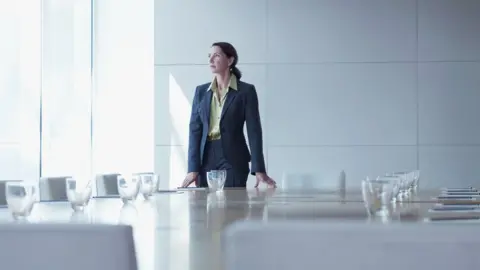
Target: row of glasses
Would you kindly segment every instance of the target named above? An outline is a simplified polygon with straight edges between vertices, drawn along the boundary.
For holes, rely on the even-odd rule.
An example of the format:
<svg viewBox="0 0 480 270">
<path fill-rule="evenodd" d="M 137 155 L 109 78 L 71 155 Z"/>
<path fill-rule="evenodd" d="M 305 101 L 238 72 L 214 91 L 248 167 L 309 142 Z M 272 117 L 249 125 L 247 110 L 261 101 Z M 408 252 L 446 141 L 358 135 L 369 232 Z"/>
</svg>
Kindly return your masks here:
<svg viewBox="0 0 480 270">
<path fill-rule="evenodd" d="M 125 175 L 117 175 L 117 181 L 118 191 L 121 199 L 124 204 L 135 201 L 140 193 L 147 201 L 158 189 L 159 182 L 158 175 L 152 173 L 135 173 L 129 176 Z"/>
<path fill-rule="evenodd" d="M 420 178 L 420 173 L 419 169 L 414 171 L 406 172 L 399 172 L 389 173 L 385 175 L 387 176 L 394 177 L 398 177 L 399 179 L 399 191 L 397 195 L 397 199 L 400 201 L 403 201 L 411 199 L 417 192 Z"/>
<path fill-rule="evenodd" d="M 26 181 L 12 181 L 6 183 L 5 194 L 8 208 L 14 220 L 25 220 L 31 213 L 37 200 L 37 184 Z M 121 175 L 117 176 L 117 184 L 120 197 L 125 204 L 136 199 L 140 193 L 147 201 L 158 189 L 159 179 L 155 173 L 136 173 L 127 178 Z M 91 180 L 86 182 L 79 178 L 68 177 L 65 179 L 66 195 L 71 207 L 75 211 L 83 211 L 88 205 L 92 197 L 93 185 Z"/>
<path fill-rule="evenodd" d="M 366 178 L 362 182 L 361 188 L 362 190 L 362 196 L 367 212 L 369 216 L 375 215 L 384 217 L 389 216 L 391 212 L 395 210 L 396 206 L 396 202 L 402 202 L 413 197 L 412 195 L 416 193 L 418 189 L 418 184 L 420 175 L 419 171 L 414 171 L 410 172 L 404 172 L 388 173 L 384 176 L 380 176 L 375 179 Z"/>
</svg>

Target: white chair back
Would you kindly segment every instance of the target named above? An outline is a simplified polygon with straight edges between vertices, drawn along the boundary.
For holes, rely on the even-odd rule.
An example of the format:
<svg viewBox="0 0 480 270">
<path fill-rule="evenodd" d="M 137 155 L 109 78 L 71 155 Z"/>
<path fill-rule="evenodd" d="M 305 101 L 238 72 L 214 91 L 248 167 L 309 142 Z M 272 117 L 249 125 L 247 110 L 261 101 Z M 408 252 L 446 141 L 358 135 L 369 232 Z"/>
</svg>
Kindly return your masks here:
<svg viewBox="0 0 480 270">
<path fill-rule="evenodd" d="M 463 269 L 480 269 L 480 226 L 476 224 L 433 224 L 429 223 L 393 224 L 388 225 L 380 224 L 368 224 L 364 222 L 317 222 L 299 221 L 268 223 L 246 221 L 235 224 L 227 229 L 224 235 L 224 242 L 226 253 L 226 270 L 285 270 L 298 269 L 307 270 L 330 269 L 341 270 L 362 269 L 379 270 L 383 269 L 396 270 L 420 270 L 431 269 L 440 270 Z"/>
<path fill-rule="evenodd" d="M 39 187 L 40 201 L 68 201 L 66 190 L 66 182 L 67 176 L 61 176 L 59 177 L 44 177 L 40 178 Z"/>
<path fill-rule="evenodd" d="M 0 180 L 0 207 L 2 207 L 7 206 L 6 195 L 6 186 L 7 182 L 20 182 L 20 180 Z"/>
<path fill-rule="evenodd" d="M 119 193 L 117 183 L 117 176 L 121 174 L 117 173 L 111 173 L 109 174 L 100 174 L 96 175 L 96 181 L 95 179 L 96 185 L 95 196 L 98 197 L 102 197 L 119 196 Z"/>
<path fill-rule="evenodd" d="M 0 259 L 1 269 L 29 270 L 33 269 L 66 270 L 137 270 L 137 263 L 132 230 L 131 226 L 80 224 L 0 224 Z"/>
</svg>

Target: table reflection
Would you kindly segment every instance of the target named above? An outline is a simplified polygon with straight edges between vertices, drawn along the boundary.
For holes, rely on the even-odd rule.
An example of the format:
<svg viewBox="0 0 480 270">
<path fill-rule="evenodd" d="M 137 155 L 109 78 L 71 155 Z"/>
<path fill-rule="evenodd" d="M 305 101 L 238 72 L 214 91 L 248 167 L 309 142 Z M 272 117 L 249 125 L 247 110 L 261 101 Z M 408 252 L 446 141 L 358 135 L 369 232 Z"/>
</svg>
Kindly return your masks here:
<svg viewBox="0 0 480 270">
<path fill-rule="evenodd" d="M 222 269 L 222 243 L 221 241 L 223 229 L 235 221 L 247 219 L 262 219 L 267 198 L 272 192 L 258 190 L 250 191 L 238 189 L 231 190 L 227 190 L 213 192 L 203 191 L 193 191 L 189 193 L 189 212 L 191 225 L 189 234 L 192 236 L 190 243 L 189 259 L 190 269 Z"/>
</svg>

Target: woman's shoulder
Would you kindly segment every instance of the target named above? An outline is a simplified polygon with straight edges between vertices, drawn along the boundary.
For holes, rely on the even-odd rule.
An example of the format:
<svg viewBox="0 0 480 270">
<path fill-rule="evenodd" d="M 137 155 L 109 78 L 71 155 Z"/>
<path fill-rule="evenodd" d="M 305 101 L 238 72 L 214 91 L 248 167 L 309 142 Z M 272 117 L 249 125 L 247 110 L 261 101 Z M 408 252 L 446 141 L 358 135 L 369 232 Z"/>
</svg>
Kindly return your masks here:
<svg viewBox="0 0 480 270">
<path fill-rule="evenodd" d="M 211 83 L 203 83 L 205 84 L 198 85 L 195 90 L 195 95 L 201 97 L 205 94 L 210 87 Z"/>
<path fill-rule="evenodd" d="M 211 82 L 206 82 L 208 83 L 201 84 L 196 87 L 197 91 L 202 90 L 208 90 L 210 88 Z"/>
<path fill-rule="evenodd" d="M 238 89 L 241 90 L 245 90 L 247 91 L 255 88 L 254 84 L 249 83 L 241 80 L 238 80 L 237 85 Z M 208 83 L 204 83 L 197 86 L 196 89 L 197 92 L 205 92 L 210 89 L 212 82 L 206 82 Z"/>
<path fill-rule="evenodd" d="M 238 88 L 241 89 L 249 90 L 250 89 L 255 89 L 255 86 L 253 84 L 240 80 L 238 82 Z"/>
</svg>

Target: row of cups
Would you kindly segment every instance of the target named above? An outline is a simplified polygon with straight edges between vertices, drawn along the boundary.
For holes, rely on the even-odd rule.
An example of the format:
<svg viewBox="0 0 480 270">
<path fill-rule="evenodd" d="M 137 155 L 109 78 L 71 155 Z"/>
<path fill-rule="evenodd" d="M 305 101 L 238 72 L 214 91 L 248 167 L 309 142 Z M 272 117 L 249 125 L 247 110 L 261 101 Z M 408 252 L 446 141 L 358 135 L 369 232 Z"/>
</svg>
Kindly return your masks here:
<svg viewBox="0 0 480 270">
<path fill-rule="evenodd" d="M 36 184 L 24 181 L 14 181 L 6 183 L 5 194 L 8 208 L 15 220 L 27 218 L 31 213 L 37 201 L 36 188 Z M 128 203 L 136 200 L 139 195 L 142 195 L 146 200 L 158 190 L 159 180 L 158 174 L 150 173 L 135 173 L 131 175 L 117 175 L 117 184 L 119 196 L 124 203 Z M 85 181 L 72 177 L 66 177 L 65 182 L 67 198 L 71 206 L 74 211 L 83 211 L 90 201 L 92 197 L 93 186 L 92 181 Z"/>
<path fill-rule="evenodd" d="M 383 176 L 379 176 L 375 179 L 371 179 L 368 177 L 362 181 L 361 190 L 362 188 L 362 196 L 369 215 L 386 215 L 390 207 L 395 205 L 398 202 L 402 203 L 411 200 L 418 191 L 420 176 L 420 170 L 413 170 L 415 171 L 387 173 Z"/>
</svg>

